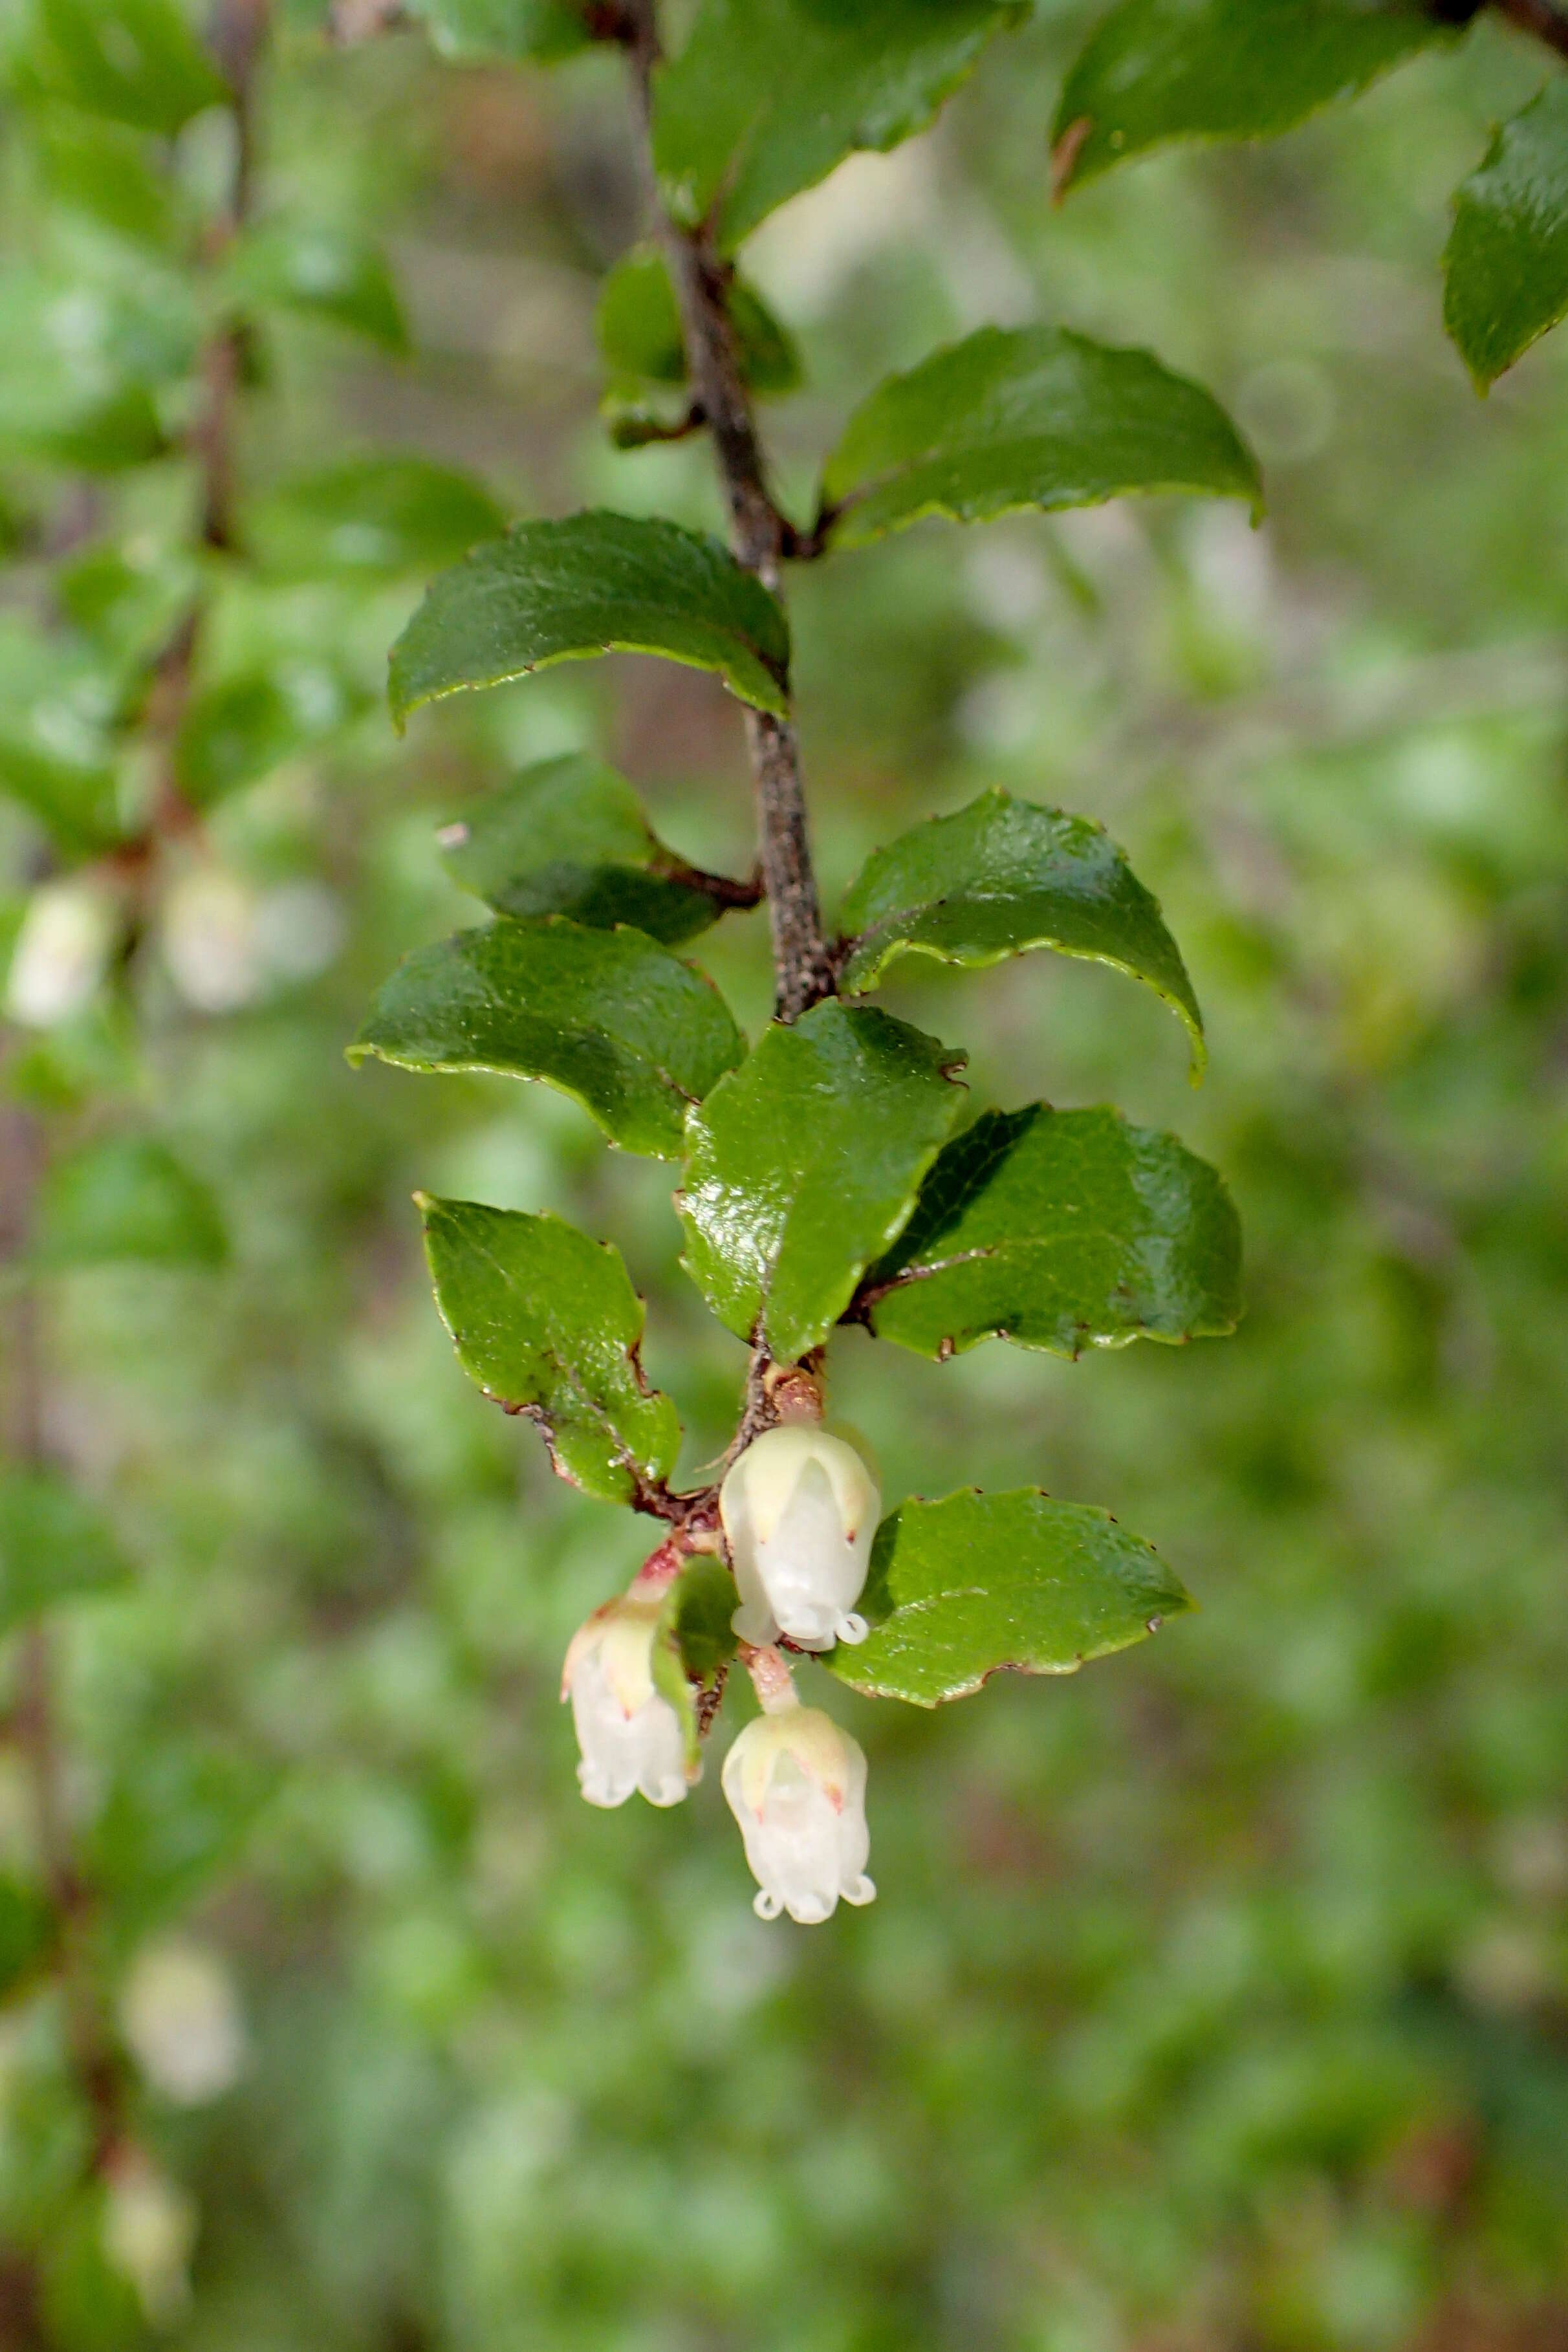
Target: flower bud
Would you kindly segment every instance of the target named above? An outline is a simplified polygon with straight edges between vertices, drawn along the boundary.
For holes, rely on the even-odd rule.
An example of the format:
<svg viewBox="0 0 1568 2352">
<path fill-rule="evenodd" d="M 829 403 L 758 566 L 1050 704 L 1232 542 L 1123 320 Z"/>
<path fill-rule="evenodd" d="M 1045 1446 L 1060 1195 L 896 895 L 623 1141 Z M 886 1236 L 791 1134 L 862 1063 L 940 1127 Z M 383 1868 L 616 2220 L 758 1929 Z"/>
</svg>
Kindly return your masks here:
<svg viewBox="0 0 1568 2352">
<path fill-rule="evenodd" d="M 45 885 L 33 894 L 16 940 L 6 978 L 4 1010 L 12 1021 L 33 1028 L 48 1028 L 69 1018 L 88 1004 L 102 978 L 115 942 L 116 913 L 108 893 L 87 881 L 68 880 Z"/>
<path fill-rule="evenodd" d="M 805 1650 L 825 1651 L 837 1640 L 853 1643 L 866 1638 L 866 1622 L 851 1612 L 865 1583 L 879 1508 L 879 1493 L 871 1473 L 851 1445 L 803 1421 L 777 1427 L 761 1435 L 738 1457 L 722 1484 L 721 1511 L 742 1602 L 732 1621 L 740 1638 L 759 1647 L 773 1643 L 781 1633 Z"/>
<path fill-rule="evenodd" d="M 856 1906 L 869 1903 L 877 1891 L 864 1871 L 870 1849 L 865 1810 L 867 1762 L 858 1744 L 820 1710 L 795 1706 L 763 1716 L 743 1728 L 726 1758 L 721 1776 L 722 1789 L 742 1834 L 748 1863 L 760 1885 L 753 1908 L 764 1919 L 784 1911 L 803 1925 L 819 1923 L 831 1916 L 840 1897 Z"/>
<path fill-rule="evenodd" d="M 585 1800 L 604 1808 L 622 1805 L 637 1789 L 655 1806 L 672 1806 L 686 1795 L 689 1784 L 685 1728 L 674 1706 L 656 1687 L 652 1663 L 663 1612 L 662 1598 L 635 1598 L 627 1594 L 597 1610 L 574 1637 L 564 1661 L 562 1697 L 570 1699 L 582 1758 L 577 1775 Z"/>
</svg>

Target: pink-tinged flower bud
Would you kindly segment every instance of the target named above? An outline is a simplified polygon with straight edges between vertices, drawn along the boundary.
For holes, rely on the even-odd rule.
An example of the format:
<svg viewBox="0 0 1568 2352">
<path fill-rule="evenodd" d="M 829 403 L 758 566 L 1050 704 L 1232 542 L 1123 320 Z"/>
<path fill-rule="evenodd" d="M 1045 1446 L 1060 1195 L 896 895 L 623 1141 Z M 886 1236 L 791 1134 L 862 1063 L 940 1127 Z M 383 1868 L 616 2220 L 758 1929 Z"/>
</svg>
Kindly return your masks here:
<svg viewBox="0 0 1568 2352">
<path fill-rule="evenodd" d="M 869 1903 L 877 1891 L 865 1872 L 870 1845 L 865 1809 L 867 1761 L 858 1743 L 818 1709 L 794 1706 L 763 1716 L 743 1728 L 726 1758 L 721 1779 L 724 1793 L 742 1832 L 748 1863 L 760 1886 L 753 1906 L 760 1916 L 772 1919 L 784 1910 L 801 1924 L 817 1924 L 832 1915 L 840 1897 L 855 1906 Z"/>
<path fill-rule="evenodd" d="M 564 1664 L 561 1696 L 571 1701 L 582 1758 L 577 1775 L 586 1801 L 605 1808 L 622 1805 L 637 1789 L 654 1806 L 668 1807 L 682 1800 L 689 1788 L 686 1732 L 675 1707 L 656 1687 L 652 1663 L 663 1612 L 662 1598 L 619 1597 L 596 1612 L 572 1639 Z"/>
<path fill-rule="evenodd" d="M 742 1602 L 732 1622 L 742 1640 L 763 1647 L 784 1634 L 804 1650 L 825 1651 L 837 1642 L 857 1643 L 866 1638 L 866 1621 L 852 1612 L 865 1582 L 880 1507 L 874 1475 L 852 1446 L 809 1423 L 793 1423 L 763 1433 L 738 1457 L 722 1484 L 721 1511 Z"/>
</svg>

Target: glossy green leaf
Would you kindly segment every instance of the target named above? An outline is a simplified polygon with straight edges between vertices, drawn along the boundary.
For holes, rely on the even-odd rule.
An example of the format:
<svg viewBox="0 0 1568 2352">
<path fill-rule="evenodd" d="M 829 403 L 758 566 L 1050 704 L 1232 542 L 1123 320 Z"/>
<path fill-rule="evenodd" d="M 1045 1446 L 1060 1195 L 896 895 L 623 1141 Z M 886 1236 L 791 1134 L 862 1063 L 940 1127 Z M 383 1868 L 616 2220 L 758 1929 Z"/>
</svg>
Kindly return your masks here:
<svg viewBox="0 0 1568 2352">
<path fill-rule="evenodd" d="M 994 0 L 704 0 L 685 47 L 656 78 L 654 147 L 663 201 L 689 226 L 711 218 L 721 247 L 731 249 L 780 203 L 820 180 L 855 149 L 889 150 L 929 124 L 945 98 L 968 76 L 991 36 L 1023 12 Z"/>
<path fill-rule="evenodd" d="M 1058 193 L 1082 184 L 1138 152 L 1182 138 L 1256 139 L 1281 133 L 1323 105 L 1355 95 L 1388 68 L 1454 35 L 1416 0 L 1121 0 L 1097 29 L 1068 77 L 1053 129 Z"/>
<path fill-rule="evenodd" d="M 297 656 L 274 661 L 262 670 L 217 681 L 194 697 L 181 723 L 174 751 L 176 776 L 184 796 L 203 809 L 340 732 L 368 706 L 368 697 L 331 656 Z"/>
<path fill-rule="evenodd" d="M 1201 387 L 1169 372 L 1145 352 L 1101 345 L 1061 329 L 1040 326 L 1014 330 L 984 329 L 880 385 L 858 409 L 824 471 L 822 495 L 834 546 L 858 546 L 933 514 L 974 522 L 1027 507 L 1048 510 L 1095 504 L 1123 494 L 1178 491 L 1243 497 L 1258 506 L 1262 493 L 1255 462 L 1217 404 Z"/>
<path fill-rule="evenodd" d="M 1096 1507 L 1056 1502 L 1033 1488 L 994 1496 L 965 1489 L 939 1501 L 909 1500 L 879 1528 L 867 1584 L 858 1606 L 872 1628 L 864 1644 L 837 1647 L 825 1663 L 839 1678 L 868 1696 L 894 1697 L 928 1706 L 972 1694 L 993 1674 L 1009 1668 L 1031 1674 L 1069 1674 L 1089 1660 L 1125 1648 L 1193 1604 L 1180 1583 L 1148 1544 Z"/>
<path fill-rule="evenodd" d="M 676 386 L 687 382 L 687 368 L 679 309 L 665 261 L 657 248 L 636 247 L 610 271 L 602 287 L 595 320 L 600 350 L 614 376 Z M 802 379 L 799 354 L 793 339 L 753 289 L 737 278 L 729 289 L 728 306 L 743 378 L 760 394 L 784 394 L 797 389 Z"/>
<path fill-rule="evenodd" d="M 852 944 L 839 982 L 848 995 L 876 988 L 892 963 L 910 952 L 973 970 L 1039 947 L 1105 963 L 1149 984 L 1175 1010 L 1189 1029 L 1196 1070 L 1203 1066 L 1203 1022 L 1181 955 L 1163 919 L 1158 902 L 1132 873 L 1122 853 L 1098 824 L 992 790 L 951 816 L 930 820 L 872 856 L 847 894 L 840 918 Z"/>
<path fill-rule="evenodd" d="M 381 249 L 364 238 L 321 222 L 270 221 L 247 231 L 231 248 L 223 271 L 229 295 L 244 306 L 276 307 L 322 319 L 363 336 L 395 353 L 408 349 L 407 331 L 395 284 Z"/>
<path fill-rule="evenodd" d="M 1551 80 L 1531 103 L 1497 131 L 1483 163 L 1457 191 L 1454 223 L 1445 255 L 1445 322 L 1480 391 L 1513 364 L 1530 345 L 1568 312 L 1568 79 Z"/>
<path fill-rule="evenodd" d="M 789 658 L 788 625 L 778 601 L 716 541 L 666 521 L 592 510 L 557 520 L 532 520 L 475 550 L 465 562 L 437 579 L 392 652 L 390 697 L 397 723 L 429 701 L 463 689 L 498 685 L 558 661 L 617 650 L 656 655 L 721 674 L 734 694 L 759 708 L 783 715 Z"/>
<path fill-rule="evenodd" d="M 574 0 L 407 0 L 407 13 L 426 24 L 433 47 L 444 57 L 463 62 L 499 58 L 551 62 L 578 51 L 590 40 L 584 13 Z"/>
<path fill-rule="evenodd" d="M 246 504 L 241 521 L 242 544 L 261 568 L 275 576 L 310 580 L 325 572 L 361 577 L 431 572 L 456 561 L 472 546 L 501 530 L 505 517 L 475 478 L 409 453 L 357 458 L 290 481 Z"/>
<path fill-rule="evenodd" d="M 227 1253 L 222 1219 L 210 1190 L 154 1138 L 120 1136 L 101 1139 L 82 1147 L 52 1167 L 40 1195 L 34 1262 L 54 1270 L 129 1261 L 209 1267 L 222 1263 Z"/>
<path fill-rule="evenodd" d="M 790 1026 L 772 1025 L 740 1071 L 722 1081 L 688 1121 L 687 1165 L 678 1204 L 688 1236 L 684 1264 L 722 1323 L 743 1338 L 763 1337 L 777 1360 L 795 1360 L 823 1341 L 847 1305 L 862 1272 L 900 1234 L 914 1204 L 922 1178 L 963 1109 L 964 1094 L 950 1076 L 963 1059 L 918 1030 L 876 1011 L 827 1000 Z"/>
<path fill-rule="evenodd" d="M 1121 1346 L 1141 1336 L 1170 1341 L 1229 1333 L 1240 1314 L 1240 1231 L 1235 1210 L 1219 1175 L 1170 1135 L 1130 1124 L 1110 1108 L 1059 1112 L 1037 1103 L 1013 1113 L 989 1111 L 943 1150 L 928 1176 L 913 1214 L 893 1251 L 869 1271 L 857 1304 L 878 1335 L 939 1360 L 994 1336 L 1074 1358 L 1087 1346 Z"/>
<path fill-rule="evenodd" d="M 120 836 L 113 759 L 113 684 L 99 661 L 49 635 L 19 615 L 0 615 L 0 793 L 25 805 L 46 829 L 61 855 L 71 859 L 91 855 L 113 845 Z"/>
<path fill-rule="evenodd" d="M 671 1159 L 680 1155 L 685 1112 L 741 1060 L 744 1045 L 728 1009 L 710 982 L 637 929 L 598 930 L 553 916 L 527 921 L 505 918 L 412 953 L 382 989 L 349 1057 L 356 1062 L 370 1054 L 408 1069 L 444 1072 L 475 1071 L 544 1080 L 581 1102 L 615 1142 L 627 1150 Z"/>
<path fill-rule="evenodd" d="M 667 945 L 677 945 L 710 927 L 720 910 L 711 894 L 679 878 L 687 868 L 657 841 L 632 786 L 615 771 L 587 754 L 571 753 L 531 767 L 504 787 L 472 804 L 441 835 L 444 856 L 453 877 L 500 912 L 525 917 L 561 912 L 597 929 L 627 923 Z"/>
<path fill-rule="evenodd" d="M 130 1570 L 100 1512 L 64 1480 L 52 1473 L 0 1466 L 0 1635 L 58 1603 L 101 1592 L 125 1581 Z"/>
<path fill-rule="evenodd" d="M 679 1446 L 679 1423 L 671 1400 L 647 1388 L 639 1361 L 644 1311 L 618 1253 L 552 1215 L 532 1215 L 417 1194 L 437 1305 L 466 1371 L 490 1397 L 540 1426 L 558 1473 L 603 1500 L 628 1503 L 642 1484 L 668 1477 Z"/>
<path fill-rule="evenodd" d="M 195 114 L 226 99 L 226 89 L 177 0 L 36 0 L 32 67 L 43 88 L 89 112 L 172 137 Z"/>
</svg>

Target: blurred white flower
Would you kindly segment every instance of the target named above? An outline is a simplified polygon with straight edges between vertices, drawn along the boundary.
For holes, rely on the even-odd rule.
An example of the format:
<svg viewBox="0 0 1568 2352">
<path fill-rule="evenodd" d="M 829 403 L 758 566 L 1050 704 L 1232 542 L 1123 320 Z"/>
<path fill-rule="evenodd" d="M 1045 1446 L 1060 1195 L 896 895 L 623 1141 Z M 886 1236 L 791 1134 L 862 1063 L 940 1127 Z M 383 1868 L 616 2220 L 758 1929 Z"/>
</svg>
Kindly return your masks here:
<svg viewBox="0 0 1568 2352">
<path fill-rule="evenodd" d="M 133 2149 L 119 2155 L 110 2178 L 103 2223 L 103 2244 L 108 2262 L 132 2284 L 147 2320 L 156 2326 L 170 2326 L 182 2316 L 190 2300 L 189 2265 L 199 2227 L 198 2209 L 189 2193 L 158 2169 L 142 2150 Z"/>
<path fill-rule="evenodd" d="M 776 1917 L 783 1909 L 802 1924 L 817 1924 L 831 1916 L 840 1897 L 856 1906 L 869 1903 L 877 1891 L 865 1873 L 870 1845 L 865 1809 L 867 1762 L 859 1745 L 820 1710 L 792 1705 L 754 1720 L 738 1736 L 725 1760 L 721 1783 L 742 1835 L 748 1863 L 760 1885 L 753 1907 L 763 1919 Z"/>
<path fill-rule="evenodd" d="M 851 1612 L 865 1583 L 879 1509 L 879 1491 L 868 1467 L 851 1445 L 809 1423 L 796 1421 L 763 1433 L 739 1456 L 722 1483 L 721 1510 L 742 1603 L 733 1619 L 734 1631 L 746 1642 L 763 1647 L 783 1633 L 802 1648 L 822 1652 L 839 1641 L 855 1643 L 866 1638 L 866 1622 Z"/>
<path fill-rule="evenodd" d="M 52 1027 L 84 1008 L 101 982 L 115 943 L 118 921 L 114 902 L 104 889 L 84 879 L 49 882 L 33 894 L 16 940 L 6 981 L 4 1011 L 16 1023 L 36 1028 Z"/>
<path fill-rule="evenodd" d="M 338 897 L 322 882 L 307 878 L 278 886 L 262 895 L 255 914 L 255 938 L 259 961 L 268 974 L 282 982 L 298 982 L 310 980 L 328 968 L 342 950 L 348 927 Z"/>
<path fill-rule="evenodd" d="M 255 892 L 237 877 L 216 866 L 201 866 L 183 875 L 169 889 L 163 901 L 162 941 L 164 959 L 180 993 L 199 1011 L 215 1013 L 233 1012 L 254 1001 L 261 990 L 264 974 L 258 927 L 258 905 Z"/>
<path fill-rule="evenodd" d="M 572 1639 L 563 1666 L 562 1696 L 571 1701 L 582 1759 L 577 1773 L 584 1799 L 599 1807 L 618 1807 L 637 1789 L 655 1806 L 672 1806 L 686 1795 L 689 1785 L 685 1728 L 674 1706 L 657 1690 L 653 1675 L 653 1653 L 663 1609 L 662 1600 L 626 1595 L 597 1610 Z"/>
<path fill-rule="evenodd" d="M 240 2009 L 230 1974 L 219 1956 L 195 1943 L 171 1940 L 145 1948 L 134 1962 L 122 1996 L 121 2021 L 127 2043 L 152 2087 L 182 2105 L 196 2105 L 218 2097 L 237 2080 L 246 2060 L 246 2039 Z"/>
</svg>

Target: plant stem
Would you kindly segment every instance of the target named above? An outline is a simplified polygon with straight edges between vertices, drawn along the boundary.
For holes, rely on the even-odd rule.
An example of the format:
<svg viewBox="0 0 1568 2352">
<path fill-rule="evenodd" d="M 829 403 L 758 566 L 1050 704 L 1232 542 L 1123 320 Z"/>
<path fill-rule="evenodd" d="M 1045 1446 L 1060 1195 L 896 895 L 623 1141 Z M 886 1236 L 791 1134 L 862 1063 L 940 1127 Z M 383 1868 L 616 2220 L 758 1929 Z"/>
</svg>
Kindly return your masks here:
<svg viewBox="0 0 1568 2352">
<path fill-rule="evenodd" d="M 1500 14 L 1521 29 L 1532 35 L 1563 56 L 1568 58 L 1568 16 L 1552 0 L 1495 0 Z"/>
<path fill-rule="evenodd" d="M 736 558 L 774 592 L 790 531 L 769 494 L 754 417 L 742 372 L 728 306 L 732 272 L 702 229 L 687 231 L 670 218 L 655 195 L 658 229 L 679 303 L 692 394 L 711 432 Z M 823 931 L 808 837 L 797 740 L 792 720 L 749 709 L 746 721 L 759 822 L 760 858 L 773 929 L 775 977 L 775 1018 L 788 1024 L 835 990 L 834 971 Z M 632 0 L 622 16 L 650 179 L 652 173 L 652 74 L 659 55 L 655 0 Z"/>
</svg>

